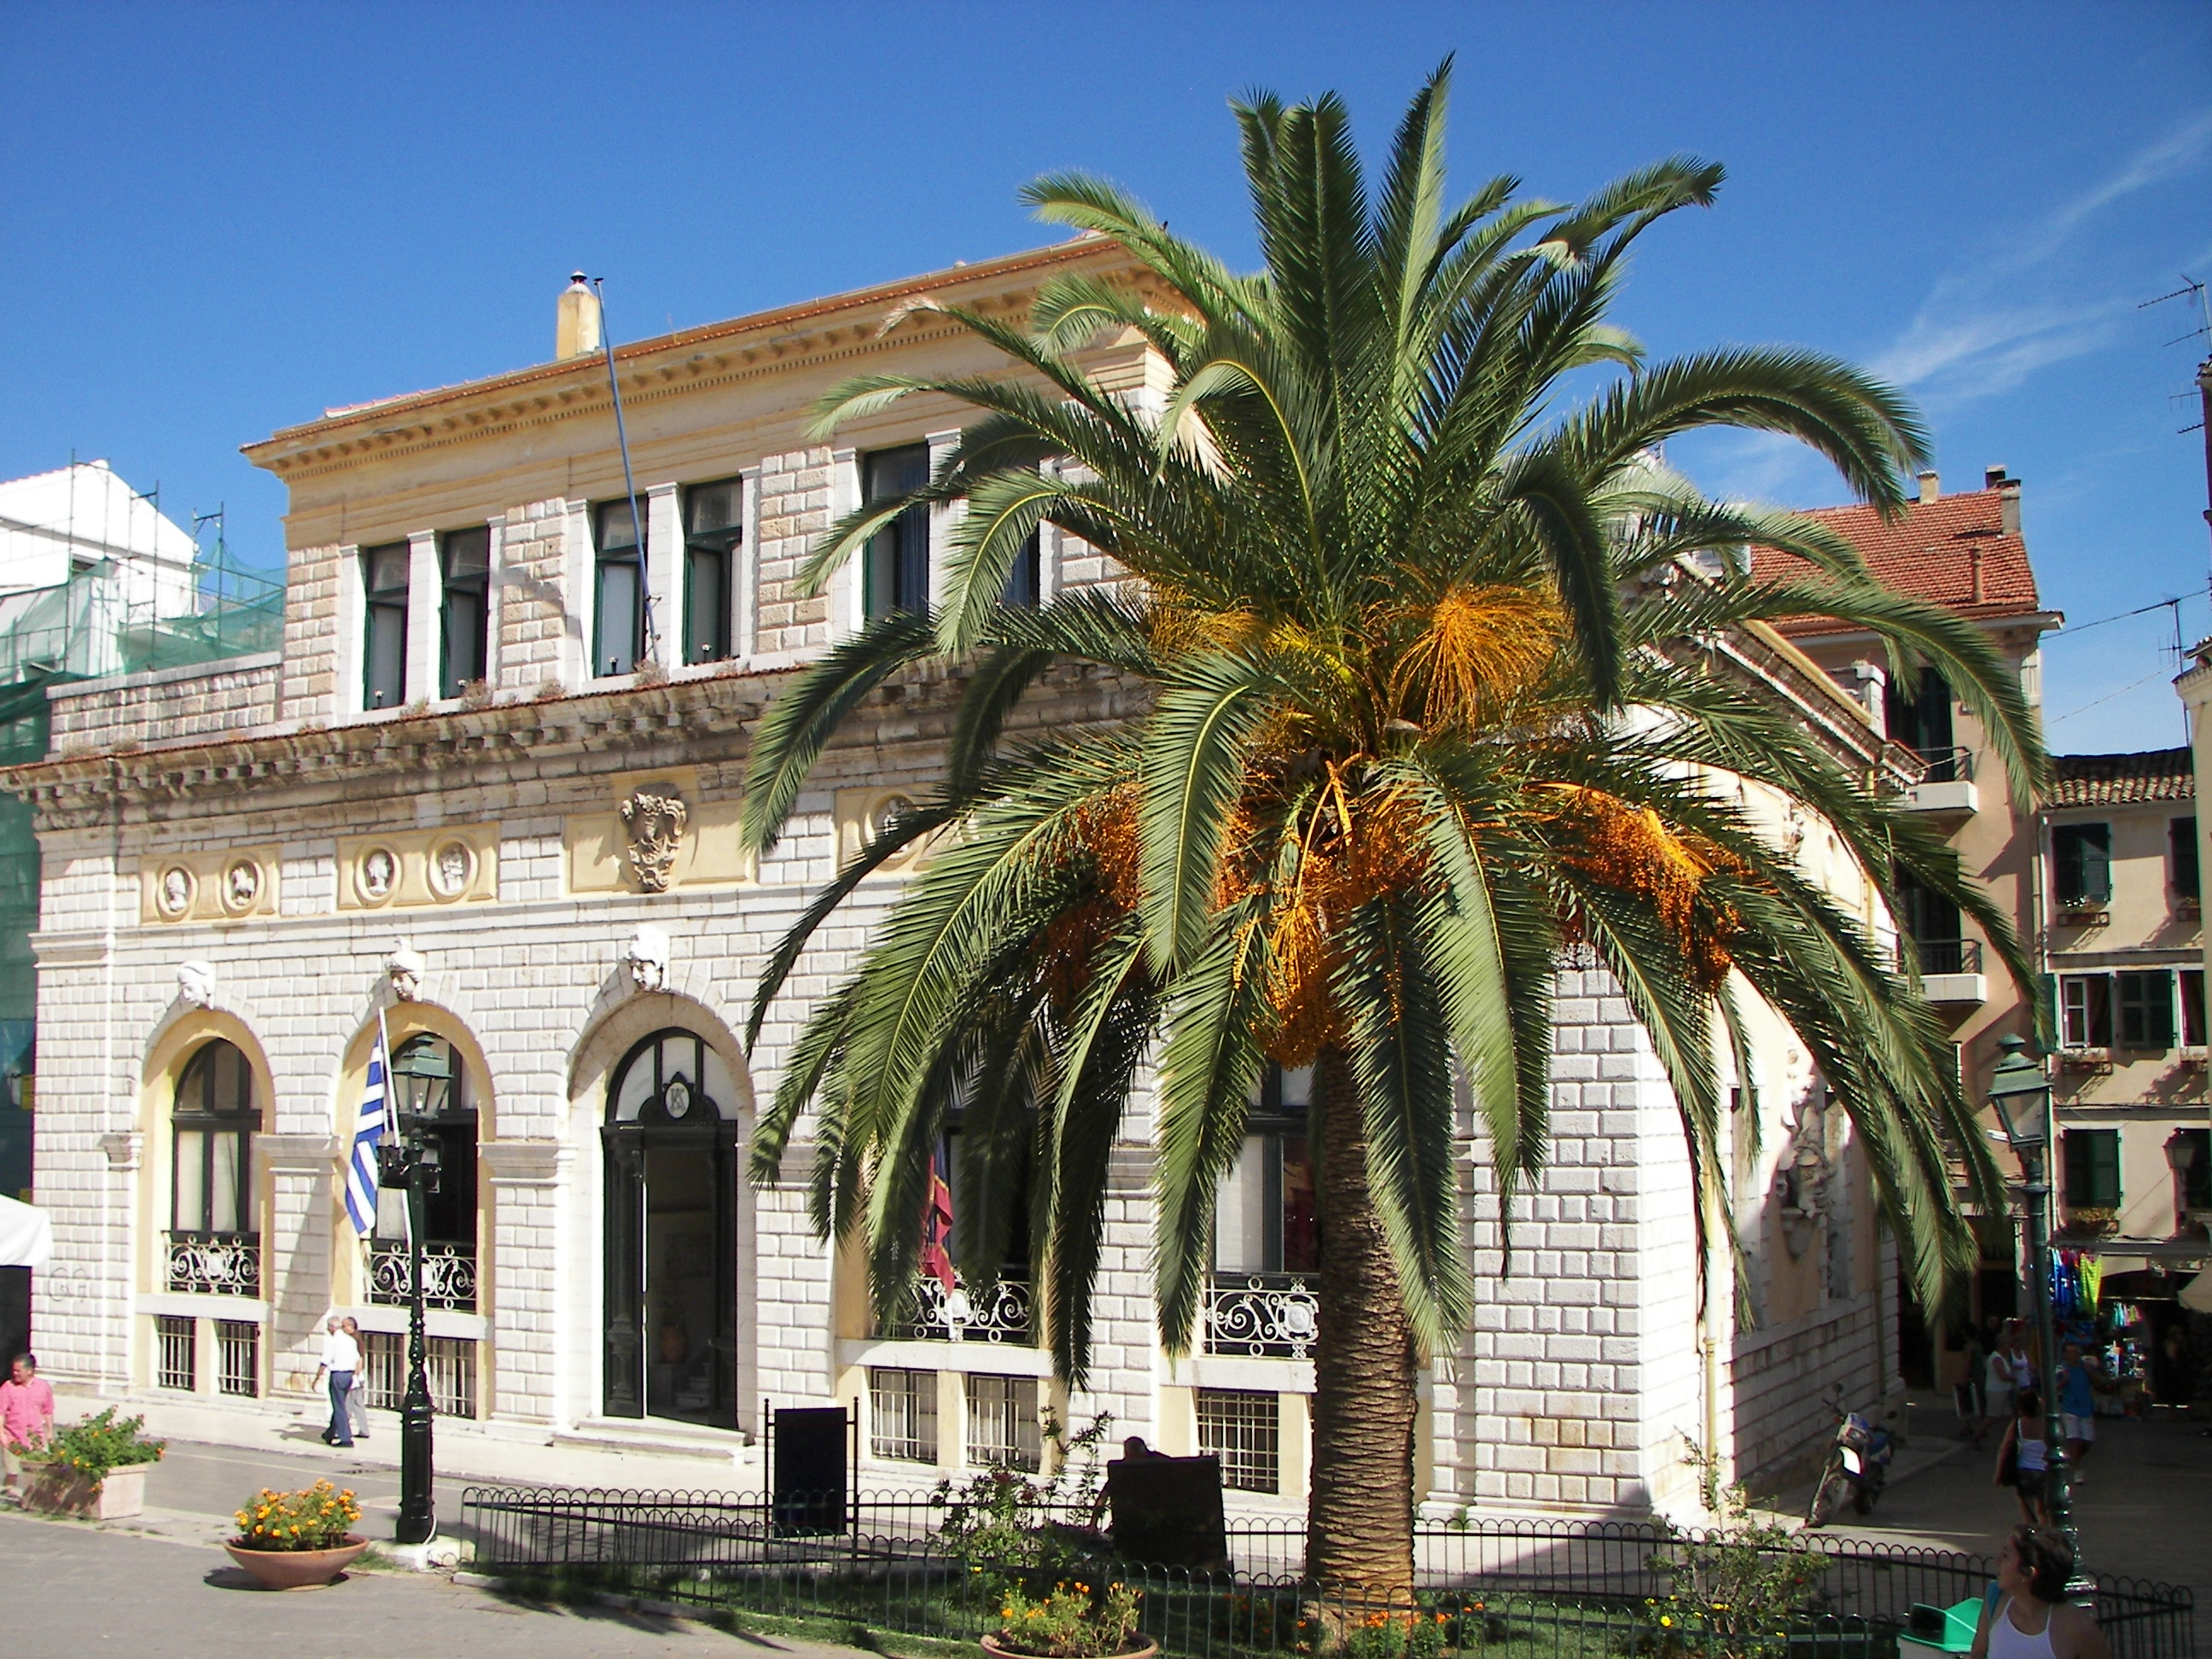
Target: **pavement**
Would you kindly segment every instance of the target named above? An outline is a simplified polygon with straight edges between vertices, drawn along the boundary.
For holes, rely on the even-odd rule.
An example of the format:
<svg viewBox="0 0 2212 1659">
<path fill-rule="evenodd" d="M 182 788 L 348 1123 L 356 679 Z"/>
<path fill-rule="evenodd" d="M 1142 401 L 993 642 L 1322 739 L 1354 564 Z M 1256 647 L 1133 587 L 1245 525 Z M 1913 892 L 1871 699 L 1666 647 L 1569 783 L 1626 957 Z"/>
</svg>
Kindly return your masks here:
<svg viewBox="0 0 2212 1659">
<path fill-rule="evenodd" d="M 745 1659 L 862 1659 L 854 1650 L 742 1632 L 629 1609 L 540 1604 L 460 1583 L 442 1574 L 355 1571 L 328 1588 L 279 1593 L 264 1591 L 212 1549 L 102 1527 L 0 1513 L 0 1644 L 11 1659 L 82 1659 L 109 1654 L 143 1659 L 230 1659 L 270 1654 L 407 1654 L 413 1659 L 477 1659 L 497 1654 L 529 1654 L 536 1659 L 627 1659 L 631 1655 L 745 1656 Z"/>
<path fill-rule="evenodd" d="M 2207 1516 L 2212 1516 L 2212 1425 L 2162 1414 L 2148 1420 L 2101 1419 L 2083 1481 L 2073 1488 L 2074 1516 L 2085 1564 L 2094 1571 L 2190 1587 L 2196 1595 L 2198 1652 L 2212 1655 L 2212 1543 L 2208 1543 Z M 1910 1418 L 1912 1433 L 1874 1515 L 1861 1520 L 1847 1510 L 1826 1529 L 1835 1535 L 1969 1552 L 1993 1557 L 2020 1516 L 2013 1492 L 1994 1484 L 1996 1437 L 1978 1451 L 1956 1437 L 1957 1423 L 1946 1401 L 1917 1403 Z M 1802 1520 L 1811 1494 L 1809 1486 L 1777 1499 L 1773 1507 L 1794 1522 Z"/>
</svg>

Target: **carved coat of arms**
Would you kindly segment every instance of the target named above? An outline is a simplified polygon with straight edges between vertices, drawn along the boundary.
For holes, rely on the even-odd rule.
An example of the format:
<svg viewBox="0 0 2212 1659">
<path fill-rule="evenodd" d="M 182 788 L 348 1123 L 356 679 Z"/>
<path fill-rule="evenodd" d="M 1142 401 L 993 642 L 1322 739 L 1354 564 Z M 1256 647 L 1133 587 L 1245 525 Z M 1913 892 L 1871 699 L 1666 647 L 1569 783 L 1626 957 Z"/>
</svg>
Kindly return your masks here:
<svg viewBox="0 0 2212 1659">
<path fill-rule="evenodd" d="M 682 799 L 639 788 L 623 802 L 619 810 L 629 835 L 628 860 L 643 891 L 658 893 L 667 890 L 688 818 L 688 809 Z"/>
</svg>

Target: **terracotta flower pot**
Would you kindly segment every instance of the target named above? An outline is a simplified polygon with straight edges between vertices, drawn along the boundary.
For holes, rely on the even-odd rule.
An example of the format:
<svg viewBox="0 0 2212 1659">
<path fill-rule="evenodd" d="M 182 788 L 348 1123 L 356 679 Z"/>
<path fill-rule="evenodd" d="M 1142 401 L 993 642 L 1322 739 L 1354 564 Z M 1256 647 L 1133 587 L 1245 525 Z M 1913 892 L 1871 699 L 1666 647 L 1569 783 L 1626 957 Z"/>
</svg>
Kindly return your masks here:
<svg viewBox="0 0 2212 1659">
<path fill-rule="evenodd" d="M 343 1546 L 313 1551 L 274 1551 L 244 1548 L 235 1541 L 226 1541 L 224 1547 L 234 1561 L 264 1589 L 283 1590 L 328 1585 L 368 1547 L 368 1540 L 349 1533 Z"/>
<path fill-rule="evenodd" d="M 1003 1644 L 995 1632 L 981 1637 L 980 1643 L 985 1652 L 998 1659 L 1036 1659 L 1036 1656 L 1026 1654 L 1020 1650 Z M 1154 1659 L 1158 1652 L 1158 1643 L 1147 1641 L 1139 1646 L 1126 1650 L 1121 1654 L 1109 1656 L 1107 1659 Z"/>
</svg>

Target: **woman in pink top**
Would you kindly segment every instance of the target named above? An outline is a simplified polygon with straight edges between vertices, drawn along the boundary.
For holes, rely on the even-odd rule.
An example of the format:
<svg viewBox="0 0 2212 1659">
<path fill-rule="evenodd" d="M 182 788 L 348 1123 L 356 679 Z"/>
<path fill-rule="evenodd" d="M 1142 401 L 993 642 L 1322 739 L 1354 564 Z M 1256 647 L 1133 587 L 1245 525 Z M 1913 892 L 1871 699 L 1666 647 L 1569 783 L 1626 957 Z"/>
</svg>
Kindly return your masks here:
<svg viewBox="0 0 2212 1659">
<path fill-rule="evenodd" d="M 27 1352 L 14 1358 L 9 1379 L 0 1382 L 0 1491 L 13 1492 L 18 1488 L 22 1454 L 47 1442 L 52 1437 L 54 1399 L 51 1385 L 37 1376 L 36 1358 Z"/>
</svg>

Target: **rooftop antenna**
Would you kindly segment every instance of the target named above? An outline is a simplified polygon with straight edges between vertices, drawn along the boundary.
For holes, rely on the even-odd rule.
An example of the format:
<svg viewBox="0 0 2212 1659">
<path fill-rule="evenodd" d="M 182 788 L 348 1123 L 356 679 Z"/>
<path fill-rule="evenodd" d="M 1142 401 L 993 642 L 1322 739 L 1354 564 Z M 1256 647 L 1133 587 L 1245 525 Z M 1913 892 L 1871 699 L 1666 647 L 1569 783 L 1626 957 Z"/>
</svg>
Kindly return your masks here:
<svg viewBox="0 0 2212 1659">
<path fill-rule="evenodd" d="M 606 327 L 604 299 L 604 277 L 591 278 L 591 285 L 600 303 L 600 324 L 626 490 L 639 563 L 639 577 L 647 656 L 654 655 L 660 637 L 655 621 L 654 599 L 649 576 L 648 550 L 640 520 L 618 382 L 611 331 Z"/>
<path fill-rule="evenodd" d="M 2212 345 L 2212 297 L 2208 296 L 2206 283 L 2183 272 L 2182 287 L 2138 306 L 2138 310 L 2188 297 L 2193 303 L 2198 319 L 2197 326 L 2166 343 L 2168 346 L 2202 337 Z M 2208 504 L 2203 515 L 2209 528 L 2212 528 L 2212 355 L 2199 362 L 2195 377 L 2200 410 L 2199 421 L 2178 430 L 2184 434 L 2193 431 L 2203 432 Z"/>
</svg>

